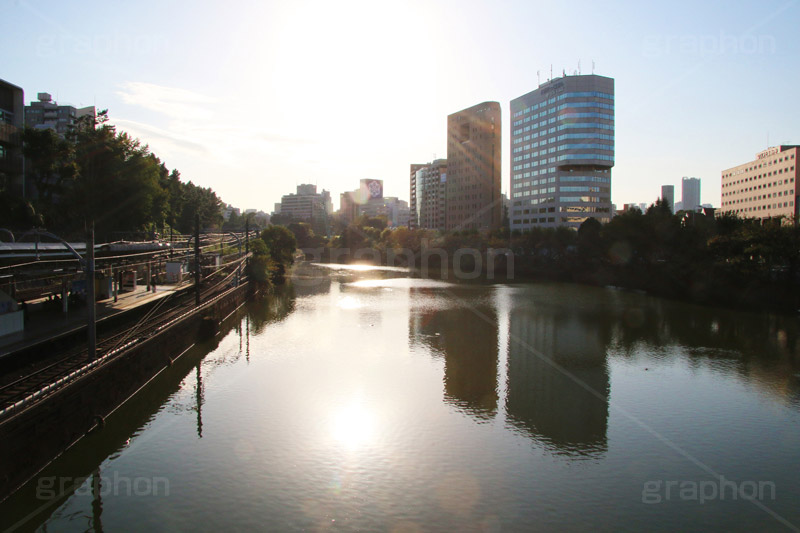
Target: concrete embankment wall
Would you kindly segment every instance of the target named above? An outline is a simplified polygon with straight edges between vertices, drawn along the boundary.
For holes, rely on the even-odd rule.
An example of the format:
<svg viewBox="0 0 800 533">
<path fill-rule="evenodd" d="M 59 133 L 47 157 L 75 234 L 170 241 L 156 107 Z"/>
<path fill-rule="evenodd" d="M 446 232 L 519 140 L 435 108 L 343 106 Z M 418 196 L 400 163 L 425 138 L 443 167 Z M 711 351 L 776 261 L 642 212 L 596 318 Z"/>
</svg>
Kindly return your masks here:
<svg viewBox="0 0 800 533">
<path fill-rule="evenodd" d="M 7 497 L 92 429 L 101 427 L 105 418 L 158 374 L 202 336 L 201 329 L 208 326 L 208 317 L 217 324 L 239 307 L 247 298 L 251 287 L 246 282 L 208 306 L 203 307 L 162 331 L 72 382 L 40 401 L 0 422 L 0 502 Z"/>
</svg>

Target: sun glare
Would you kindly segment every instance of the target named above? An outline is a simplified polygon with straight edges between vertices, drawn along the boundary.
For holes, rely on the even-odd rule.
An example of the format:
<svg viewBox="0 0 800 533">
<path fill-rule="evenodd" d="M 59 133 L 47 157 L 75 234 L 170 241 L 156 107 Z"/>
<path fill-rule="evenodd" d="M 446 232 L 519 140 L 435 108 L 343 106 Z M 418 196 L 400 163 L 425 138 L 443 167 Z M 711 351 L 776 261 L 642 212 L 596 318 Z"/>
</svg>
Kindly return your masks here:
<svg viewBox="0 0 800 533">
<path fill-rule="evenodd" d="M 339 308 L 348 310 L 360 308 L 362 305 L 358 298 L 351 296 L 346 296 L 339 299 L 338 304 Z"/>
<path fill-rule="evenodd" d="M 362 405 L 361 402 L 356 401 L 346 406 L 333 415 L 331 427 L 331 434 L 335 440 L 351 450 L 360 448 L 368 444 L 373 440 L 375 432 L 375 417 L 373 412 Z"/>
</svg>

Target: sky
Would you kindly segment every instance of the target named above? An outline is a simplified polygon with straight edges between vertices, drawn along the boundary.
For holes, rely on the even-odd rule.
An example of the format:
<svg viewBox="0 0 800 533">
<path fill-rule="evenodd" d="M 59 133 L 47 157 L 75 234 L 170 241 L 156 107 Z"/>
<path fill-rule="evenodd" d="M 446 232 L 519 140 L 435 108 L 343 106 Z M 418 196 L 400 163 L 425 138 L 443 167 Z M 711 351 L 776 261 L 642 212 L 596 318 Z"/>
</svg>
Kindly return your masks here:
<svg viewBox="0 0 800 533">
<path fill-rule="evenodd" d="M 754 159 L 757 152 L 778 144 L 800 144 L 800 106 L 796 105 L 800 78 L 800 0 L 643 2 L 639 1 L 459 1 L 231 0 L 227 2 L 142 0 L 135 2 L 0 0 L 0 78 L 24 88 L 26 104 L 40 92 L 50 92 L 58 103 L 107 109 L 112 124 L 143 141 L 171 169 L 178 168 L 184 180 L 215 190 L 225 203 L 272 212 L 274 203 L 304 182 L 331 191 L 335 209 L 341 192 L 357 189 L 360 179 L 383 179 L 385 195 L 409 199 L 409 165 L 446 157 L 446 115 L 485 101 L 498 101 L 502 107 L 503 192 L 510 190 L 509 102 L 562 73 L 598 74 L 615 78 L 616 148 L 611 199 L 620 209 L 624 203 L 653 203 L 664 184 L 674 184 L 677 202 L 683 175 L 702 179 L 702 203 L 720 204 L 720 171 Z"/>
</svg>

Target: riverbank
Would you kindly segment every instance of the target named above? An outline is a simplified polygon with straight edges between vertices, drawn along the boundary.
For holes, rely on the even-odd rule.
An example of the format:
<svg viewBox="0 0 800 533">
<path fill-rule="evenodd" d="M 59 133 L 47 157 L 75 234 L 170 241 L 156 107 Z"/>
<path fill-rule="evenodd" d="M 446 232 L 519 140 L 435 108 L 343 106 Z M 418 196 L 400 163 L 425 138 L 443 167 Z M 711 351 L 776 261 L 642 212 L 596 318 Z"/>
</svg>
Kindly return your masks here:
<svg viewBox="0 0 800 533">
<path fill-rule="evenodd" d="M 385 219 L 362 216 L 327 241 L 296 229 L 299 247 L 307 251 L 307 259 L 324 262 L 371 262 L 376 264 L 417 267 L 427 276 L 441 276 L 440 270 L 456 273 L 456 279 L 496 278 L 500 277 L 559 280 L 601 286 L 623 287 L 677 300 L 742 309 L 796 314 L 800 308 L 800 226 L 776 220 L 766 223 L 725 214 L 718 217 L 697 213 L 671 213 L 669 206 L 657 202 L 645 211 L 630 210 L 603 224 L 592 218 L 586 219 L 577 232 L 566 228 L 536 228 L 523 232 L 500 229 L 489 232 L 470 230 L 445 232 L 423 229 L 387 228 Z"/>
</svg>

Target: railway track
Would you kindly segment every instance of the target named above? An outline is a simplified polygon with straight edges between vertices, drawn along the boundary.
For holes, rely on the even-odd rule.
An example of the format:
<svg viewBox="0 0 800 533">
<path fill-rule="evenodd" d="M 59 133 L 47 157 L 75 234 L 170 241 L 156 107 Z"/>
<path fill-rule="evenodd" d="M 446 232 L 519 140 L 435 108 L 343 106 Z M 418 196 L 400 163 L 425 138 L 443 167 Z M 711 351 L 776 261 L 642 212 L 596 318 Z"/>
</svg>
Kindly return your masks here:
<svg viewBox="0 0 800 533">
<path fill-rule="evenodd" d="M 169 301 L 169 297 L 162 300 L 133 326 L 98 339 L 96 357 L 94 361 L 88 361 L 88 352 L 86 347 L 72 348 L 55 359 L 15 380 L 0 386 L 0 420 L 48 396 L 71 381 L 118 356 L 127 349 L 143 341 L 182 319 L 196 309 L 193 293 L 182 295 L 160 312 L 161 307 Z M 230 290 L 226 284 L 236 274 L 232 271 L 223 279 L 201 293 L 202 307 L 209 305 L 225 295 Z"/>
</svg>

